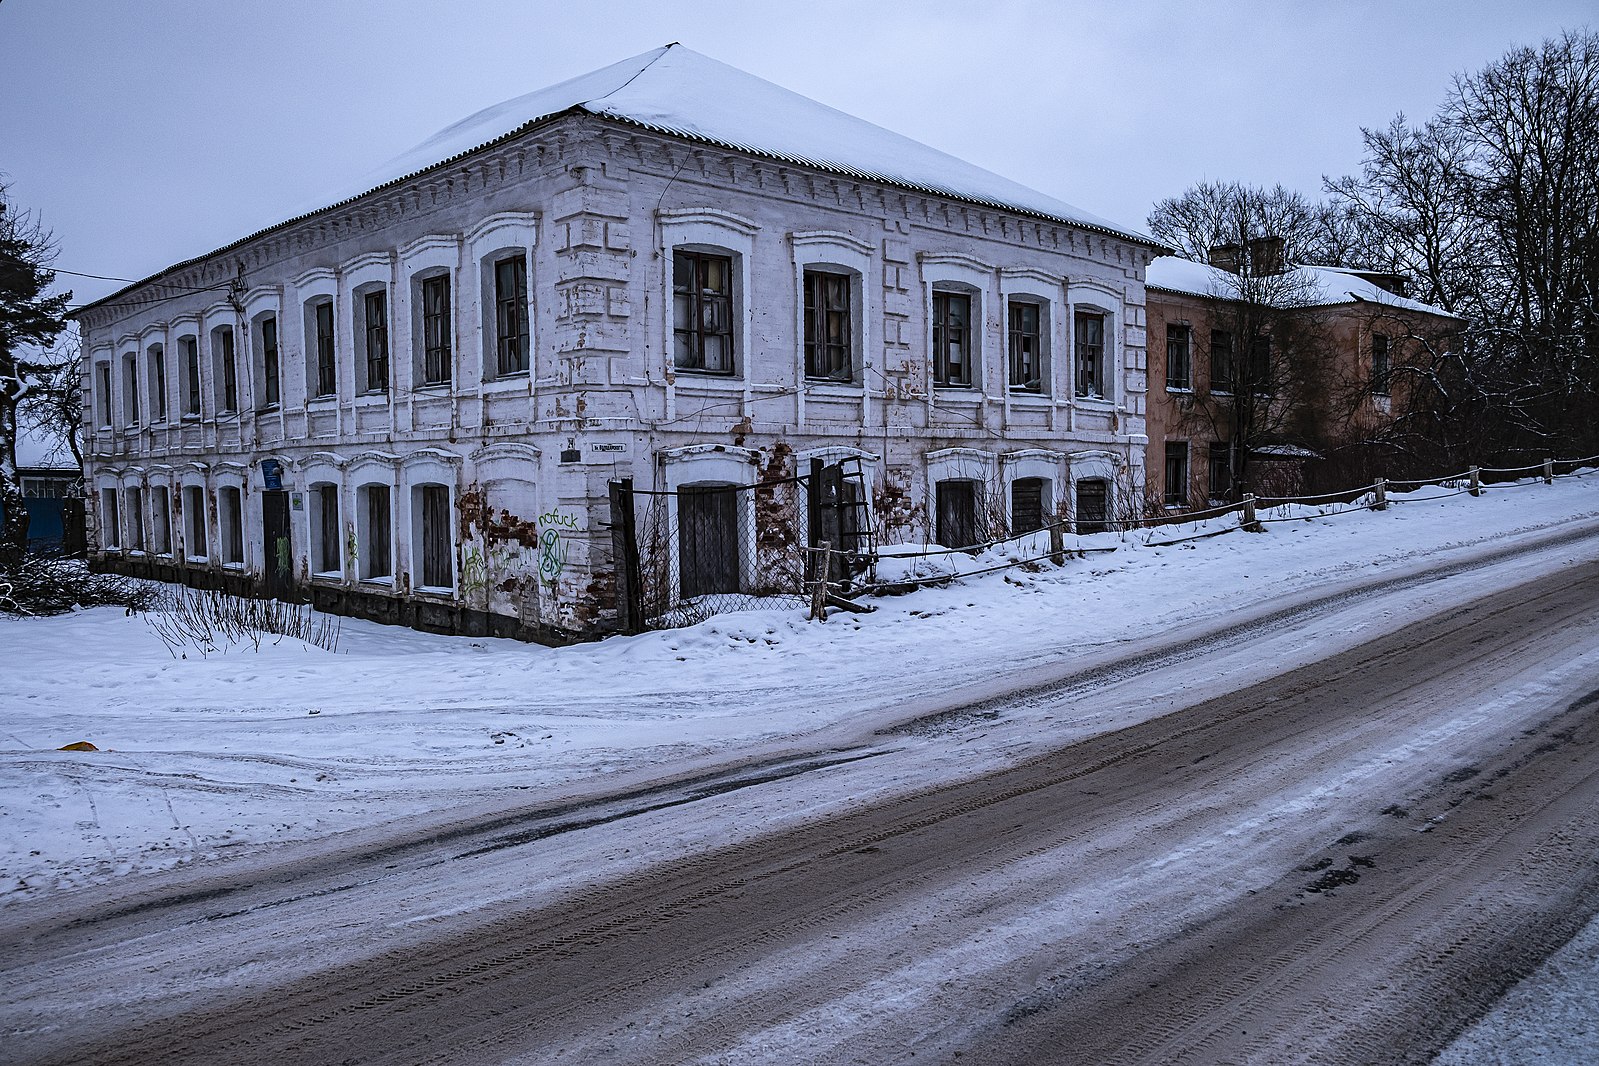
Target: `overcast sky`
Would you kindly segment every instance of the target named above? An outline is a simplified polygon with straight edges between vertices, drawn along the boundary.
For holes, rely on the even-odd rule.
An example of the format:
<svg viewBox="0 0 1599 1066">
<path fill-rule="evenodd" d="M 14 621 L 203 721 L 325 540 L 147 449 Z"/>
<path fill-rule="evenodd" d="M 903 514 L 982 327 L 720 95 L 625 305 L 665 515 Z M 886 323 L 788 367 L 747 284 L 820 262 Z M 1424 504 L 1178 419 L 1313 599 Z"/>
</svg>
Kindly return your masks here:
<svg viewBox="0 0 1599 1066">
<path fill-rule="evenodd" d="M 459 118 L 486 106 L 675 40 L 714 58 L 978 164 L 1102 216 L 1140 229 L 1152 203 L 1203 179 L 1237 179 L 1318 192 L 1322 175 L 1349 173 L 1361 162 L 1360 127 L 1383 125 L 1398 111 L 1424 118 L 1442 102 L 1453 74 L 1476 70 L 1509 49 L 1594 21 L 1592 0 L 1417 0 L 1292 2 L 961 0 L 769 3 L 764 0 L 446 0 L 0 0 L 0 165 L 18 205 L 38 211 L 59 240 L 58 268 L 133 279 L 214 249 L 316 201 Z M 120 284 L 60 276 L 80 300 L 97 299 Z"/>
</svg>

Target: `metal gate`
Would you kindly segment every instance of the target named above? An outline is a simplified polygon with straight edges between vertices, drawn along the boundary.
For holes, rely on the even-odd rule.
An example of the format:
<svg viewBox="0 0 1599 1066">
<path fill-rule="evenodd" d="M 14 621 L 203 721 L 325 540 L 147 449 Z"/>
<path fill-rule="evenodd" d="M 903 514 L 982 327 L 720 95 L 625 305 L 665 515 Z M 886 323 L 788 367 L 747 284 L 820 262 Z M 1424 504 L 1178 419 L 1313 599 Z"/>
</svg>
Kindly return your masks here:
<svg viewBox="0 0 1599 1066">
<path fill-rule="evenodd" d="M 848 459 L 828 467 L 816 461 L 809 473 L 750 485 L 704 484 L 683 486 L 675 491 L 634 489 L 630 480 L 612 482 L 613 542 L 617 564 L 617 600 L 622 630 L 629 632 L 685 626 L 716 614 L 772 607 L 795 608 L 806 606 L 820 553 L 813 550 L 818 543 L 829 543 L 829 580 L 842 587 L 867 564 L 875 546 L 860 461 Z"/>
</svg>

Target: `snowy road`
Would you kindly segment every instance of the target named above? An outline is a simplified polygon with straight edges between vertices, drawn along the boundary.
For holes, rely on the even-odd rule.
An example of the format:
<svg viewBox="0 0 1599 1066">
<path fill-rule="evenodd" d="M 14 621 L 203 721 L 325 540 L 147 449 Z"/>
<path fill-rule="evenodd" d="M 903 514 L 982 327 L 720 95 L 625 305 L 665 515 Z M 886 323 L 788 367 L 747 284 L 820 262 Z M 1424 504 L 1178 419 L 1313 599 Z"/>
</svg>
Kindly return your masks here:
<svg viewBox="0 0 1599 1066">
<path fill-rule="evenodd" d="M 925 697 L 939 716 L 885 735 L 833 733 L 831 746 L 591 800 L 426 826 L 373 828 L 361 847 L 309 848 L 205 879 L 168 877 L 73 894 L 74 911 L 35 906 L 0 915 L 7 1060 L 78 1062 L 793 1062 L 1038 1061 L 1048 1048 L 1081 1061 L 1372 1061 L 1424 1058 L 1599 909 L 1599 760 L 1599 543 L 1591 522 L 1515 546 L 1383 578 L 1115 649 L 1061 677 L 1035 670 L 1012 681 L 1022 693 L 951 709 L 949 697 Z"/>
</svg>

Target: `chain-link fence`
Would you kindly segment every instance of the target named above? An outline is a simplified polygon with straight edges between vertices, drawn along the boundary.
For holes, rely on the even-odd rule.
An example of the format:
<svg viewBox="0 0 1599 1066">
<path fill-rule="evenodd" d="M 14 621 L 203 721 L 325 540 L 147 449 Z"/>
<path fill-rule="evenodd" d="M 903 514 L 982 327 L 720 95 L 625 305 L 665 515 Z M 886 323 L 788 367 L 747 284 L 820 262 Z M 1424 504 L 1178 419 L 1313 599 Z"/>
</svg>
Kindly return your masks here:
<svg viewBox="0 0 1599 1066">
<path fill-rule="evenodd" d="M 690 625 L 713 615 L 770 607 L 793 608 L 809 603 L 822 542 L 832 546 L 830 580 L 842 585 L 869 560 L 873 542 L 866 491 L 858 464 L 817 465 L 807 474 L 748 485 L 709 484 L 687 485 L 671 491 L 633 489 L 629 481 L 612 484 L 615 512 L 623 516 L 616 554 L 621 563 L 619 602 L 624 630 L 661 629 Z"/>
</svg>

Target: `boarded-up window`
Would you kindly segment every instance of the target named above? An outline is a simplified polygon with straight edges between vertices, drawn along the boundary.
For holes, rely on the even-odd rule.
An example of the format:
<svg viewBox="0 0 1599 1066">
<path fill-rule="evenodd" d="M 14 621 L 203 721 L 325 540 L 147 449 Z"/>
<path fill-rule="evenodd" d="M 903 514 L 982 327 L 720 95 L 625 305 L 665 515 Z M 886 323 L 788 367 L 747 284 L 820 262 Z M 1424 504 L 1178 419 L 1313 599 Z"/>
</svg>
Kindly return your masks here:
<svg viewBox="0 0 1599 1066">
<path fill-rule="evenodd" d="M 419 486 L 414 490 L 413 500 L 419 516 L 420 534 L 419 540 L 421 585 L 433 588 L 453 588 L 452 543 L 450 532 L 450 490 L 446 485 L 431 484 Z"/>
<path fill-rule="evenodd" d="M 681 594 L 686 598 L 712 593 L 737 592 L 739 588 L 739 556 L 737 494 L 733 486 L 721 485 L 684 486 L 678 493 L 678 539 Z"/>
<path fill-rule="evenodd" d="M 224 563 L 230 565 L 242 565 L 244 558 L 241 493 L 237 487 L 225 487 L 219 490 L 219 519 Z"/>
<path fill-rule="evenodd" d="M 1044 492 L 1045 480 L 1041 478 L 1020 478 L 1012 482 L 1012 505 L 1011 532 L 1018 535 L 1041 529 L 1044 525 Z"/>
<path fill-rule="evenodd" d="M 972 546 L 980 542 L 977 510 L 978 482 L 967 480 L 948 480 L 938 482 L 936 488 L 937 541 L 946 547 L 957 548 Z"/>
<path fill-rule="evenodd" d="M 1105 532 L 1108 527 L 1109 494 L 1107 482 L 1097 479 L 1086 479 L 1076 483 L 1076 531 L 1080 534 Z"/>
<path fill-rule="evenodd" d="M 317 572 L 323 574 L 342 573 L 341 533 L 338 488 L 333 484 L 325 483 L 314 486 L 313 495 L 315 541 L 313 548 Z"/>
<path fill-rule="evenodd" d="M 387 579 L 392 577 L 391 490 L 387 485 L 371 484 L 360 488 L 362 508 L 358 513 L 359 523 L 359 539 L 360 575 L 363 580 Z"/>
</svg>

